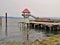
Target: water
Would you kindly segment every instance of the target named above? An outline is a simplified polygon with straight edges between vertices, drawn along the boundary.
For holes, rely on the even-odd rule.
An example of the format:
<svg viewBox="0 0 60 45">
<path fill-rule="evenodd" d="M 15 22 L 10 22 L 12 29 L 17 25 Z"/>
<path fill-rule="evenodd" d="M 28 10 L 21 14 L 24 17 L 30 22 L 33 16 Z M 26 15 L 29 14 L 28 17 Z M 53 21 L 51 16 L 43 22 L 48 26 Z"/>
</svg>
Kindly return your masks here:
<svg viewBox="0 0 60 45">
<path fill-rule="evenodd" d="M 19 18 L 8 18 L 8 27 L 7 34 L 8 34 L 6 38 L 5 31 L 5 19 L 3 17 L 2 22 L 2 29 L 0 31 L 0 41 L 1 39 L 4 40 L 6 42 L 10 42 L 14 41 L 18 42 L 22 42 L 26 41 L 26 34 L 22 31 L 24 30 L 20 30 L 20 28 L 18 22 L 21 22 L 23 20 Z M 29 40 L 32 41 L 36 40 L 37 39 L 46 39 L 47 38 L 46 33 L 46 32 L 41 30 L 35 29 L 30 29 L 29 32 Z"/>
</svg>

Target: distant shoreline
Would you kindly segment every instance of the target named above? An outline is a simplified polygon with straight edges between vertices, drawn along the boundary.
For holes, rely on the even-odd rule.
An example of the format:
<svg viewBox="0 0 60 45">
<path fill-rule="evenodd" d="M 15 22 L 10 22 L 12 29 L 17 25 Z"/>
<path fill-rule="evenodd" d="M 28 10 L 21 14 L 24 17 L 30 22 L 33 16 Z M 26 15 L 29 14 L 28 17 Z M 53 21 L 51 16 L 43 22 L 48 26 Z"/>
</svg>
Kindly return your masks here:
<svg viewBox="0 0 60 45">
<path fill-rule="evenodd" d="M 39 17 L 42 18 L 47 18 L 54 19 L 55 21 L 55 19 L 59 20 L 60 18 L 60 17 Z M 7 17 L 11 19 L 12 18 L 19 19 L 17 18 L 23 19 L 23 17 Z M 5 16 L 0 16 L 1 17 L 5 19 Z"/>
</svg>

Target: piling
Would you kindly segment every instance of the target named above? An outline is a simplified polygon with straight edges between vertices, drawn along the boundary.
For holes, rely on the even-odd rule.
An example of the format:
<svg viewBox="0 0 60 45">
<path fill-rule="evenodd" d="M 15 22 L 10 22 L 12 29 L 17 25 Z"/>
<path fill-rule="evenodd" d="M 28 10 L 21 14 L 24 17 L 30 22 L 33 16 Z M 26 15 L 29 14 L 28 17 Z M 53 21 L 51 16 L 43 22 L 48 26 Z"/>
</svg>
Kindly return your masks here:
<svg viewBox="0 0 60 45">
<path fill-rule="evenodd" d="M 6 37 L 7 35 L 7 13 L 5 13 L 6 17 L 6 25 L 5 28 L 6 26 L 5 33 Z"/>
</svg>

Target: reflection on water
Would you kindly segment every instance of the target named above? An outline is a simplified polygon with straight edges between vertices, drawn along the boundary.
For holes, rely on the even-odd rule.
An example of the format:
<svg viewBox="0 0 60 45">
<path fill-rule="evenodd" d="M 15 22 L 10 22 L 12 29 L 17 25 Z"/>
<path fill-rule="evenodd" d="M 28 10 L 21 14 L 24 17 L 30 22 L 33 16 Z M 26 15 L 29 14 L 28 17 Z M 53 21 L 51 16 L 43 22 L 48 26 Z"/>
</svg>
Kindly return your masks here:
<svg viewBox="0 0 60 45">
<path fill-rule="evenodd" d="M 22 19 L 16 18 L 11 18 L 13 19 L 9 18 L 8 21 L 8 29 L 7 33 L 8 35 L 6 39 L 5 30 L 5 19 L 2 20 L 2 31 L 0 27 L 0 39 L 3 39 L 8 42 L 11 41 L 16 41 L 19 42 L 17 41 L 24 42 L 26 39 L 26 37 L 24 32 L 23 31 L 22 29 L 21 31 L 19 25 L 18 27 L 18 22 L 22 21 Z M 44 31 L 36 29 L 30 29 L 29 34 L 29 40 L 31 41 L 37 39 L 46 39 L 47 37 L 47 36 L 51 35 L 51 33 L 48 35 L 49 34 Z"/>
</svg>

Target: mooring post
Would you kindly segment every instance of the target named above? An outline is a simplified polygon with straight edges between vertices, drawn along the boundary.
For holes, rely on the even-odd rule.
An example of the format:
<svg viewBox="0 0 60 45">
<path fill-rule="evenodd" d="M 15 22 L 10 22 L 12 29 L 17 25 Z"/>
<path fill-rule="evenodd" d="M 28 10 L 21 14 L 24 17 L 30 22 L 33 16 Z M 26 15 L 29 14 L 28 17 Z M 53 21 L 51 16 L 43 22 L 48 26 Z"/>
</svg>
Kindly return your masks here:
<svg viewBox="0 0 60 45">
<path fill-rule="evenodd" d="M 28 23 L 28 27 L 27 34 L 27 41 L 29 41 L 29 33 L 30 27 L 30 23 Z"/>
<path fill-rule="evenodd" d="M 6 25 L 5 28 L 6 26 L 5 33 L 6 37 L 7 35 L 7 13 L 5 13 L 6 17 Z"/>
</svg>

